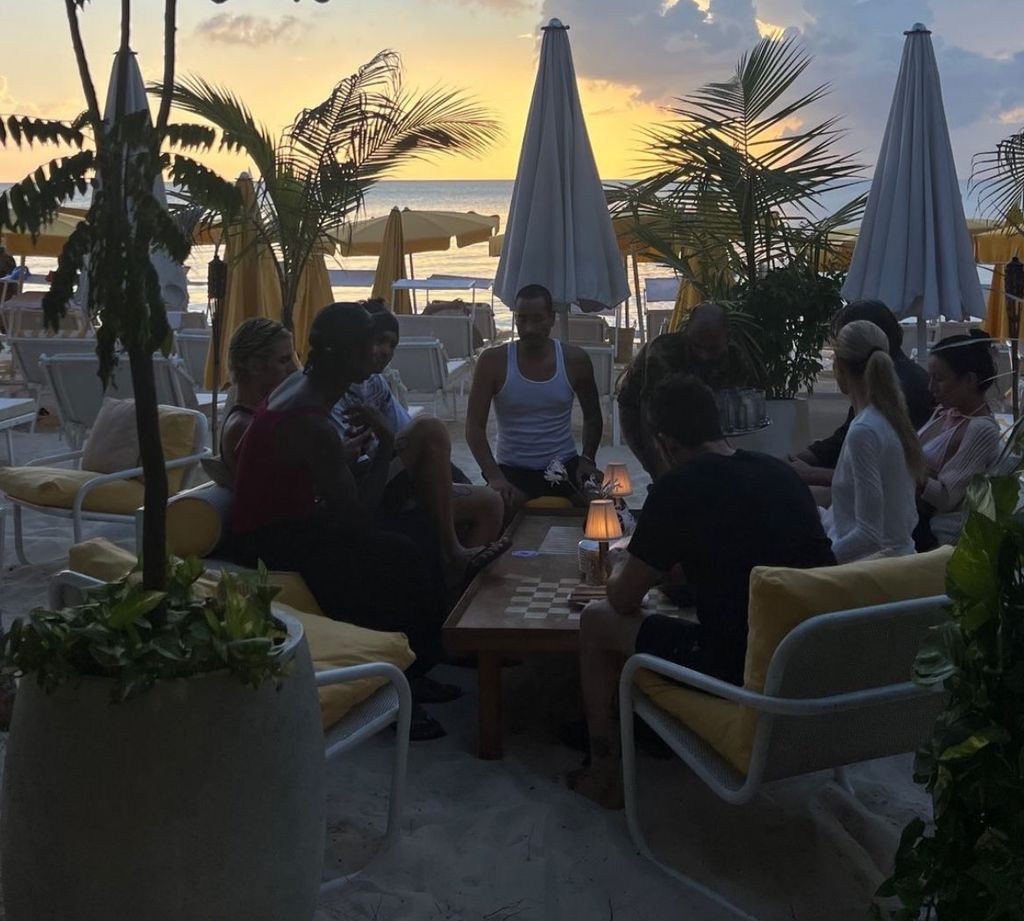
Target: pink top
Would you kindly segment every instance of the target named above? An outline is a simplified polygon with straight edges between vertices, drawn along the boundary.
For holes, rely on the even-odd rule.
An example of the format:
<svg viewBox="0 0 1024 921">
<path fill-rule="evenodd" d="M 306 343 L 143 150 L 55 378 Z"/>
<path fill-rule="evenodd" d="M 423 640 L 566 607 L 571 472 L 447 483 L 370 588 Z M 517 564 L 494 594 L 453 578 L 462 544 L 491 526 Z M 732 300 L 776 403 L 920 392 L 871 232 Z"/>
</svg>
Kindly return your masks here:
<svg viewBox="0 0 1024 921">
<path fill-rule="evenodd" d="M 998 425 L 986 406 L 977 415 L 965 415 L 954 409 L 938 409 L 919 432 L 929 477 L 923 489 L 922 498 L 940 513 L 957 509 L 962 502 L 968 485 L 974 476 L 989 469 L 998 456 L 1000 448 L 1000 433 Z"/>
</svg>

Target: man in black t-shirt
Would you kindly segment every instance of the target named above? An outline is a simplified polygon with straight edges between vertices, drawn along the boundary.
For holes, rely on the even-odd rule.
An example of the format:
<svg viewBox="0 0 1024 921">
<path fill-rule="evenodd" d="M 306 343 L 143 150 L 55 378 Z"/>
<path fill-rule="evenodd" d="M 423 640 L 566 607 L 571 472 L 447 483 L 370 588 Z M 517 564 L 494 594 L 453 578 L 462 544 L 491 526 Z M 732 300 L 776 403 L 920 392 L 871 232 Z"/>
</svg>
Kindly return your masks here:
<svg viewBox="0 0 1024 921">
<path fill-rule="evenodd" d="M 711 390 L 693 376 L 674 375 L 662 383 L 653 395 L 649 412 L 668 470 L 649 493 L 625 558 L 609 577 L 606 601 L 589 604 L 582 614 L 580 640 L 583 693 L 591 747 L 591 767 L 569 777 L 574 788 L 603 805 L 618 807 L 622 797 L 618 758 L 618 732 L 612 718 L 612 704 L 624 656 L 643 651 L 738 685 L 742 683 L 746 648 L 748 587 L 751 568 L 760 565 L 808 568 L 836 563 L 810 492 L 785 462 L 762 454 L 732 449 L 722 437 L 716 404 Z M 643 598 L 676 564 L 681 567 L 694 596 L 698 624 L 665 615 L 642 613 Z"/>
</svg>

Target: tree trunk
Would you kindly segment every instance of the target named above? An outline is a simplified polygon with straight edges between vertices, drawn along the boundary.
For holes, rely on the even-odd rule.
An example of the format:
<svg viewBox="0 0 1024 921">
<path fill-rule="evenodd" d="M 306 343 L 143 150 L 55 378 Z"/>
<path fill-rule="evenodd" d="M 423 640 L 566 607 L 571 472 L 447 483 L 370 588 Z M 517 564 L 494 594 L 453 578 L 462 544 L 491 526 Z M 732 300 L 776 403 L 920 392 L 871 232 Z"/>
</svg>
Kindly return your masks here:
<svg viewBox="0 0 1024 921">
<path fill-rule="evenodd" d="M 165 584 L 166 572 L 166 510 L 168 495 L 168 482 L 160 434 L 152 351 L 135 348 L 129 351 L 130 365 L 135 397 L 135 409 L 141 461 L 145 476 L 144 519 L 142 550 L 144 588 L 150 590 L 162 590 Z"/>
</svg>

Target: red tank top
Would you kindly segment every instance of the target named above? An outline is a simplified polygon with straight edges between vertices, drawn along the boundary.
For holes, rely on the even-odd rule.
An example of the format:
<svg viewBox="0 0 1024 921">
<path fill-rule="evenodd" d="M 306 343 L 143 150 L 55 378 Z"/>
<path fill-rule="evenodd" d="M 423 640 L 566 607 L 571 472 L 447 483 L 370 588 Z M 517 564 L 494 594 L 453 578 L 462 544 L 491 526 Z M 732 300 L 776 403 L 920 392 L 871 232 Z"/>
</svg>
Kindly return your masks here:
<svg viewBox="0 0 1024 921">
<path fill-rule="evenodd" d="M 281 421 L 290 417 L 313 414 L 328 417 L 325 407 L 307 406 L 275 411 L 263 404 L 257 411 L 242 440 L 235 474 L 232 529 L 235 534 L 244 534 L 268 525 L 306 520 L 314 516 L 316 495 L 314 485 L 308 470 L 301 465 L 280 460 L 276 451 L 276 431 Z"/>
</svg>

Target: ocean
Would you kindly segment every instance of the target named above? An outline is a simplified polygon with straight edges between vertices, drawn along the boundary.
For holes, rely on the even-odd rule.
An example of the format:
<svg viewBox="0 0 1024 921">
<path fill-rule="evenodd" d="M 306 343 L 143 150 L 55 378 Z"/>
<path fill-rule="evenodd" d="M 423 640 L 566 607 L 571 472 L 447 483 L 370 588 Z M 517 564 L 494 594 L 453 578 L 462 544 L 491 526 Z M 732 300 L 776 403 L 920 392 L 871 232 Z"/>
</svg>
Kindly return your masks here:
<svg viewBox="0 0 1024 921">
<path fill-rule="evenodd" d="M 392 207 L 426 210 L 470 211 L 500 217 L 500 232 L 505 229 L 513 186 L 513 180 L 392 180 L 380 182 L 368 192 L 362 217 L 385 216 Z M 453 242 L 451 250 L 434 253 L 416 254 L 413 258 L 415 278 L 425 278 L 432 274 L 446 274 L 493 278 L 499 260 L 489 255 L 486 242 L 457 249 Z M 196 246 L 187 261 L 191 310 L 206 310 L 206 265 L 213 255 L 213 247 Z M 328 268 L 374 270 L 377 257 L 345 257 L 327 256 Z M 641 288 L 646 277 L 671 277 L 671 271 L 655 264 L 639 263 Z M 337 300 L 356 300 L 369 296 L 369 289 L 348 287 L 333 289 Z M 499 328 L 511 328 L 511 313 L 501 302 L 494 299 L 496 320 Z M 45 273 L 56 266 L 55 259 L 29 259 L 28 265 L 33 274 Z M 825 203 L 830 208 L 836 208 L 860 189 L 840 193 Z M 467 297 L 467 292 L 439 292 L 437 298 Z M 979 266 L 979 275 L 984 285 L 989 283 L 990 271 Z M 632 262 L 628 277 L 631 291 L 633 287 Z M 425 292 L 418 292 L 418 303 L 422 305 Z M 635 321 L 635 310 L 630 306 L 630 322 Z M 480 292 L 478 299 L 490 298 L 489 293 Z M 671 304 L 663 303 L 656 306 L 667 307 Z M 7 183 L 0 183 L 1 191 Z"/>
</svg>

